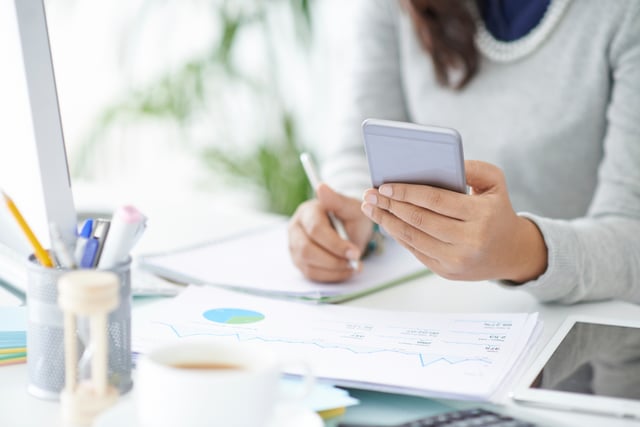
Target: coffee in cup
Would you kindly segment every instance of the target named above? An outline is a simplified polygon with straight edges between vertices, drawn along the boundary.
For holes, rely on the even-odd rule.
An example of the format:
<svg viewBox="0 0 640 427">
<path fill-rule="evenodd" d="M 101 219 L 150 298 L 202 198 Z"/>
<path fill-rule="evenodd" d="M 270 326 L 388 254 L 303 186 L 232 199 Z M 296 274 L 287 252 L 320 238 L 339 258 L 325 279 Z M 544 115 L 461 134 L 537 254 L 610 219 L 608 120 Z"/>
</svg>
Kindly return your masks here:
<svg viewBox="0 0 640 427">
<path fill-rule="evenodd" d="M 282 399 L 279 395 L 280 363 L 274 351 L 256 344 L 223 342 L 213 339 L 187 338 L 156 348 L 141 358 L 138 363 L 135 391 L 139 422 L 142 427 L 259 427 L 268 425 L 277 402 Z"/>
</svg>

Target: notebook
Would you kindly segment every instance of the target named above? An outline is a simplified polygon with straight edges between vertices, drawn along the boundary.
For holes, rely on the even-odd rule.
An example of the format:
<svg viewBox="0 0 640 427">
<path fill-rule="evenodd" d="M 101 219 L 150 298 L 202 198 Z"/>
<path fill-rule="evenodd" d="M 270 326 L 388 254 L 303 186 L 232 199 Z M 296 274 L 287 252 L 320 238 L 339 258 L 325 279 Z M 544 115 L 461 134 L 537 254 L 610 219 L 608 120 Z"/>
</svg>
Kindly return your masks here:
<svg viewBox="0 0 640 427">
<path fill-rule="evenodd" d="M 188 284 L 215 285 L 265 295 L 288 298 L 294 298 L 317 302 L 338 302 L 353 298 L 400 283 L 428 273 L 427 268 L 391 238 L 386 238 L 383 252 L 368 256 L 363 262 L 363 270 L 348 281 L 340 284 L 321 284 L 307 280 L 292 262 L 288 248 L 286 221 L 260 230 L 254 229 L 223 239 L 205 243 L 192 247 L 161 254 L 141 256 L 138 261 L 140 267 L 167 279 Z"/>
</svg>

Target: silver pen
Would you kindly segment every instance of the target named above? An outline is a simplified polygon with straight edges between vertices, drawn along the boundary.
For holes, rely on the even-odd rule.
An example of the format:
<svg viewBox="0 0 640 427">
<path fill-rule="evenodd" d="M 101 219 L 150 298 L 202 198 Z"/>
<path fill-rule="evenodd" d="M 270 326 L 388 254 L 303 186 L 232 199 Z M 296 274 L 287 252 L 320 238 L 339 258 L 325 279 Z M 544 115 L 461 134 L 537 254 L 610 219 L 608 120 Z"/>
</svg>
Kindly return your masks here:
<svg viewBox="0 0 640 427">
<path fill-rule="evenodd" d="M 56 223 L 52 222 L 49 225 L 49 229 L 50 233 L 52 249 L 56 259 L 60 264 L 63 268 L 72 269 L 76 268 L 75 260 L 69 249 L 66 245 L 62 237 L 61 231 Z"/>
<path fill-rule="evenodd" d="M 314 163 L 309 153 L 303 152 L 305 153 L 300 154 L 300 159 L 308 179 L 315 192 L 321 180 L 317 171 Z M 327 212 L 330 221 L 337 234 L 344 240 L 349 241 L 349 237 L 342 222 L 331 212 Z M 350 264 L 353 270 L 358 270 L 358 260 L 350 260 Z"/>
</svg>

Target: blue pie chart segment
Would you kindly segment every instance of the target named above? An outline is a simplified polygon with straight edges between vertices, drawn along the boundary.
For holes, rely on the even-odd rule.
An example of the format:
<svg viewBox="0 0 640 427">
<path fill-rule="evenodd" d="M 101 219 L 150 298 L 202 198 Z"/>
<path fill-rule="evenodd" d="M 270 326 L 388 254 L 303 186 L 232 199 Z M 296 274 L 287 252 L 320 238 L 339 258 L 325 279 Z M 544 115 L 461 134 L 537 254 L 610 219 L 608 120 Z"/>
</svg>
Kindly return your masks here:
<svg viewBox="0 0 640 427">
<path fill-rule="evenodd" d="M 212 322 L 224 324 L 242 324 L 259 322 L 266 317 L 260 312 L 250 310 L 234 308 L 217 308 L 208 310 L 203 313 L 203 317 Z"/>
</svg>

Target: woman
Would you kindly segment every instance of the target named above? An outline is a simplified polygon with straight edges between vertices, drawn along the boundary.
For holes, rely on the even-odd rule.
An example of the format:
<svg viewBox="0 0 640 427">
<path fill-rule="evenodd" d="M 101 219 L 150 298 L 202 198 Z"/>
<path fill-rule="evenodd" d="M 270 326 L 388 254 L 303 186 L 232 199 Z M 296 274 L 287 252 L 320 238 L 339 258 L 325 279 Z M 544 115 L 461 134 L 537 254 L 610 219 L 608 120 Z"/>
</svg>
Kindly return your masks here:
<svg viewBox="0 0 640 427">
<path fill-rule="evenodd" d="M 628 0 L 614 2 L 558 0 L 418 0 L 402 2 L 365 0 L 359 10 L 352 88 L 343 125 L 324 166 L 328 185 L 319 186 L 317 199 L 301 204 L 290 223 L 289 240 L 293 261 L 309 279 L 325 282 L 343 281 L 355 274 L 348 261 L 359 258 L 372 234 L 371 222 L 376 222 L 433 271 L 445 277 L 462 280 L 496 280 L 528 290 L 542 300 L 572 302 L 613 297 L 640 302 L 640 1 Z M 370 184 L 360 136 L 360 122 L 369 117 L 452 127 L 462 134 L 466 159 L 465 167 L 471 194 L 463 195 L 427 186 L 388 184 L 362 193 Z M 351 241 L 340 240 L 325 216 L 330 210 L 343 221 Z"/>
</svg>

